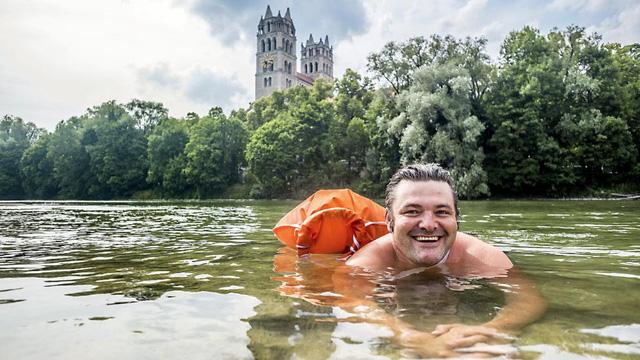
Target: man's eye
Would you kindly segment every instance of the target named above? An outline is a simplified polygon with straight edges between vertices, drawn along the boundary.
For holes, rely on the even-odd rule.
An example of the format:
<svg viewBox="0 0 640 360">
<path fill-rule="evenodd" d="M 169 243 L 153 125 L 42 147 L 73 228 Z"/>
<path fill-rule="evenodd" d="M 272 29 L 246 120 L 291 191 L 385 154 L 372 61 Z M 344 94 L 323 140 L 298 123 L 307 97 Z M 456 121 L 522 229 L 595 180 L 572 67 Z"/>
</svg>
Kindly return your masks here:
<svg viewBox="0 0 640 360">
<path fill-rule="evenodd" d="M 413 216 L 417 215 L 419 212 L 416 210 L 405 210 L 404 213 L 404 215 Z"/>
<path fill-rule="evenodd" d="M 435 212 L 437 213 L 436 214 L 440 216 L 447 216 L 451 215 L 451 212 L 447 210 L 439 210 Z"/>
</svg>

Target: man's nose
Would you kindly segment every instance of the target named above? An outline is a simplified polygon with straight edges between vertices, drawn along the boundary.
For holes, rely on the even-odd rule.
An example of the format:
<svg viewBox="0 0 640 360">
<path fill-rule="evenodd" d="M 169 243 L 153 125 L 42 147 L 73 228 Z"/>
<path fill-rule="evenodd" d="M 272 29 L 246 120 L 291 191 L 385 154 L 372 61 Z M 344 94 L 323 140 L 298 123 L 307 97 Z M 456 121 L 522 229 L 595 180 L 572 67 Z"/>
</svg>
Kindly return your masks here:
<svg viewBox="0 0 640 360">
<path fill-rule="evenodd" d="M 438 225 L 432 213 L 425 211 L 421 216 L 419 224 L 419 227 L 428 231 L 433 231 L 437 229 Z"/>
</svg>

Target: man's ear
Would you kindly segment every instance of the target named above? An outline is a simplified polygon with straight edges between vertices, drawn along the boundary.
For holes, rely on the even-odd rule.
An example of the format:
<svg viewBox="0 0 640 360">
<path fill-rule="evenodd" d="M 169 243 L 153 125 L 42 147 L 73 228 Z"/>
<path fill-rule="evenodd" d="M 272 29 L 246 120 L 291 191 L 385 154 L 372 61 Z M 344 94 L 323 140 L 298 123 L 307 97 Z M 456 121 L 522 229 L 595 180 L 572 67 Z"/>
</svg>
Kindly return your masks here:
<svg viewBox="0 0 640 360">
<path fill-rule="evenodd" d="M 393 233 L 394 222 L 392 216 L 388 210 L 385 210 L 385 220 L 387 224 L 387 228 L 389 232 L 389 233 Z"/>
</svg>

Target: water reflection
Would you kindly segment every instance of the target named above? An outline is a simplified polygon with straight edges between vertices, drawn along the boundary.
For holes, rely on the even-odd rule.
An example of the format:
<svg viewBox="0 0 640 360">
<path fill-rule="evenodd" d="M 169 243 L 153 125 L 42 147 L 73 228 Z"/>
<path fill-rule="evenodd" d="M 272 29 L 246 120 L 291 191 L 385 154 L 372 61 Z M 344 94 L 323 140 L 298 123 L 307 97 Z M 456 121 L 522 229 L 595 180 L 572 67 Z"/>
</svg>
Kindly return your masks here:
<svg viewBox="0 0 640 360">
<path fill-rule="evenodd" d="M 255 297 L 230 293 L 168 291 L 154 301 L 140 303 L 128 301 L 126 296 L 107 294 L 95 294 L 87 296 L 66 296 L 72 294 L 88 293 L 90 287 L 77 285 L 51 286 L 47 281 L 36 278 L 16 279 L 0 279 L 0 288 L 20 286 L 12 291 L 12 297 L 29 299 L 23 302 L 4 306 L 0 310 L 3 324 L 11 325 L 0 327 L 0 338 L 3 344 L 2 357 L 8 359 L 64 359 L 89 357 L 93 359 L 136 358 L 183 358 L 185 354 L 194 359 L 229 358 L 251 358 L 252 354 L 247 348 L 248 341 L 246 335 L 250 325 L 241 320 L 254 314 L 253 308 L 260 303 Z M 224 314 L 214 310 L 224 308 Z M 225 344 L 225 346 L 211 346 L 211 344 Z"/>
</svg>

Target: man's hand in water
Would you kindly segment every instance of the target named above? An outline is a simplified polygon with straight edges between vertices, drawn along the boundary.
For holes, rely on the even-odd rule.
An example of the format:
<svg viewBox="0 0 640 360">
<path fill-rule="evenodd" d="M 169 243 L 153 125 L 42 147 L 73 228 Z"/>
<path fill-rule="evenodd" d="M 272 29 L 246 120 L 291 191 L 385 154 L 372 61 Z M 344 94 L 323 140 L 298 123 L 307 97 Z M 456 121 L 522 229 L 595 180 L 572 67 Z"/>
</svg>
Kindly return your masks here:
<svg viewBox="0 0 640 360">
<path fill-rule="evenodd" d="M 447 325 L 440 325 L 438 329 L 431 334 L 419 331 L 404 329 L 399 337 L 399 341 L 401 345 L 415 352 L 423 357 L 492 357 L 498 355 L 503 355 L 515 352 L 515 349 L 509 345 L 495 345 L 499 342 L 504 342 L 509 336 L 499 333 L 494 329 L 488 327 L 478 326 L 468 326 L 457 324 L 449 324 Z"/>
<path fill-rule="evenodd" d="M 441 336 L 447 333 L 451 339 L 446 343 L 453 348 L 469 347 L 479 343 L 489 343 L 493 344 L 498 343 L 505 343 L 514 340 L 513 336 L 500 332 L 492 327 L 480 325 L 448 324 L 441 325 L 438 325 L 432 333 L 435 336 Z"/>
</svg>

